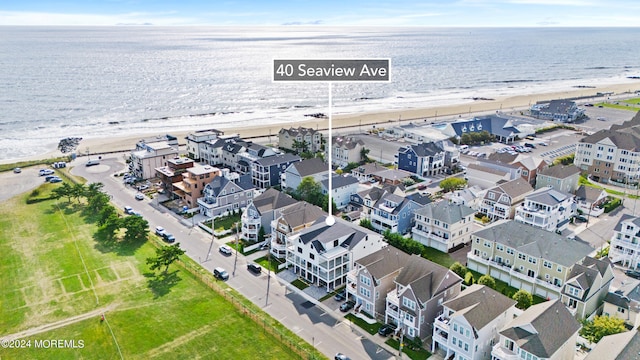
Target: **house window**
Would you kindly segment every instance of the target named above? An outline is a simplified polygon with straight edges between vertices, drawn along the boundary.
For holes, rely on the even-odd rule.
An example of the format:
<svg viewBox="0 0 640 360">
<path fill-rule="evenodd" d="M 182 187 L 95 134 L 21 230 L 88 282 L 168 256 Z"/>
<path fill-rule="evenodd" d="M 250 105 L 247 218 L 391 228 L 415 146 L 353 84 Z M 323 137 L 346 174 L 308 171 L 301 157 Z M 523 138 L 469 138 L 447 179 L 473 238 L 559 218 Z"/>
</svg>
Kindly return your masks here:
<svg viewBox="0 0 640 360">
<path fill-rule="evenodd" d="M 362 283 L 368 286 L 371 286 L 371 282 L 370 278 L 364 275 L 361 275 L 360 278 L 361 283 Z"/>
<path fill-rule="evenodd" d="M 552 269 L 552 263 L 548 261 L 544 260 L 543 263 L 543 265 L 545 268 Z"/>
<path fill-rule="evenodd" d="M 408 308 L 412 310 L 415 310 L 416 306 L 416 303 L 413 301 L 405 297 L 403 297 L 403 305 Z"/>
<path fill-rule="evenodd" d="M 572 286 L 568 286 L 568 291 L 569 295 L 576 297 L 579 297 L 580 293 L 580 289 Z"/>
<path fill-rule="evenodd" d="M 315 259 L 315 255 L 312 253 L 309 254 L 311 260 L 314 260 Z"/>
<path fill-rule="evenodd" d="M 510 248 L 507 248 L 506 250 L 507 254 L 513 255 L 514 253 L 514 249 Z"/>
<path fill-rule="evenodd" d="M 303 251 L 301 247 L 298 247 L 297 249 L 298 253 L 303 253 Z"/>
<path fill-rule="evenodd" d="M 500 251 L 504 251 L 504 245 L 500 244 L 497 244 L 496 247 L 497 250 Z"/>
<path fill-rule="evenodd" d="M 621 307 L 618 307 L 617 310 L 619 313 L 625 313 L 625 309 Z"/>
<path fill-rule="evenodd" d="M 370 298 L 371 293 L 369 292 L 371 291 L 363 287 L 360 287 L 359 290 L 360 295 L 361 295 L 367 298 Z"/>
<path fill-rule="evenodd" d="M 495 194 L 491 192 L 488 194 L 489 199 L 494 200 L 495 198 Z"/>
</svg>

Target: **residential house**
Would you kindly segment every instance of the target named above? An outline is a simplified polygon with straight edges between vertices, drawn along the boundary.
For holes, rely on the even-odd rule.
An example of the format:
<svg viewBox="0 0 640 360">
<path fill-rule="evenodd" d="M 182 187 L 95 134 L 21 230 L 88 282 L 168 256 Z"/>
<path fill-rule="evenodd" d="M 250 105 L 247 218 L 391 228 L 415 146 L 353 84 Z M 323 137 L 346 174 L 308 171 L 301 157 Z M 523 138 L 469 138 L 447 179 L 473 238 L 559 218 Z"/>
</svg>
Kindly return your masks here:
<svg viewBox="0 0 640 360">
<path fill-rule="evenodd" d="M 185 206 L 191 209 L 198 207 L 198 199 L 203 197 L 206 185 L 213 181 L 215 177 L 220 177 L 222 174 L 221 170 L 215 167 L 208 165 L 204 165 L 196 164 L 198 165 L 186 169 L 182 174 L 182 181 L 173 184 L 173 194 L 183 200 Z"/>
<path fill-rule="evenodd" d="M 468 185 L 478 187 L 482 189 L 487 189 L 492 188 L 499 184 L 514 180 L 519 178 L 520 171 L 517 176 L 512 175 L 510 172 L 503 169 L 495 169 L 482 164 L 470 163 L 465 172 L 464 177 Z"/>
<path fill-rule="evenodd" d="M 281 181 L 282 189 L 296 190 L 297 188 L 305 177 L 312 177 L 318 184 L 322 179 L 326 177 L 329 171 L 328 166 L 321 158 L 311 158 L 296 162 L 294 162 L 284 171 Z"/>
<path fill-rule="evenodd" d="M 388 245 L 381 235 L 345 221 L 340 218 L 335 218 L 335 223 L 331 225 L 326 224 L 326 217 L 322 217 L 309 227 L 286 237 L 287 252 L 286 257 L 287 266 L 292 269 L 299 277 L 316 286 L 323 288 L 328 292 L 346 284 L 347 275 L 353 268 L 354 261 L 379 250 Z"/>
<path fill-rule="evenodd" d="M 578 107 L 574 101 L 563 99 L 539 102 L 531 106 L 530 112 L 531 116 L 536 118 L 558 122 L 567 123 L 571 123 L 584 116 L 584 110 Z"/>
<path fill-rule="evenodd" d="M 529 155 L 519 154 L 511 163 L 511 164 L 521 168 L 521 174 L 522 178 L 529 182 L 533 186 L 535 186 L 537 178 L 537 173 L 547 168 L 548 166 L 547 162 L 543 159 L 539 157 Z"/>
<path fill-rule="evenodd" d="M 610 285 L 614 278 L 613 268 L 608 258 L 602 260 L 587 256 L 581 262 L 574 265 L 571 270 L 562 291 L 561 298 L 562 303 L 566 305 L 570 312 L 578 319 L 584 319 L 588 318 L 602 306 L 603 302 L 609 291 Z"/>
<path fill-rule="evenodd" d="M 186 146 L 187 156 L 192 159 L 199 162 L 206 160 L 206 150 L 207 142 L 217 140 L 220 136 L 225 134 L 223 132 L 215 129 L 210 129 L 206 130 L 199 130 L 188 134 L 186 138 Z"/>
<path fill-rule="evenodd" d="M 378 183 L 384 185 L 393 185 L 398 186 L 402 185 L 406 181 L 411 178 L 412 174 L 407 171 L 398 169 L 386 169 L 376 172 L 373 176 L 373 180 Z"/>
<path fill-rule="evenodd" d="M 445 353 L 444 359 L 460 359 L 475 360 L 488 359 L 491 353 L 493 345 L 498 341 L 498 332 L 520 311 L 515 308 L 516 301 L 484 285 L 473 284 L 461 292 L 455 297 L 442 303 L 443 310 L 442 314 L 436 318 L 433 328 L 432 343 L 432 352 Z"/>
<path fill-rule="evenodd" d="M 331 196 L 332 201 L 336 204 L 337 209 L 342 210 L 350 203 L 351 195 L 356 194 L 358 190 L 359 181 L 355 177 L 348 175 L 343 176 L 339 175 L 332 175 L 331 184 L 332 191 Z M 326 195 L 329 189 L 329 180 L 326 178 L 320 182 L 322 193 Z"/>
<path fill-rule="evenodd" d="M 557 165 L 548 167 L 539 172 L 536 177 L 535 189 L 538 189 L 550 186 L 556 190 L 574 194 L 579 185 L 580 169 L 573 165 Z"/>
<path fill-rule="evenodd" d="M 623 282 L 619 289 L 616 290 L 607 294 L 604 299 L 604 304 L 602 312 L 603 315 L 623 319 L 626 325 L 632 329 L 637 329 L 640 325 L 640 281 L 629 279 Z"/>
<path fill-rule="evenodd" d="M 396 163 L 398 169 L 407 171 L 413 174 L 423 177 L 432 177 L 445 172 L 444 166 L 445 154 L 444 150 L 433 142 L 425 143 L 409 145 L 398 150 Z"/>
<path fill-rule="evenodd" d="M 423 339 L 431 335 L 435 319 L 443 310 L 442 303 L 457 296 L 460 292 L 462 280 L 457 274 L 446 268 L 414 254 L 406 262 L 395 280 L 395 289 L 386 294 L 385 323 L 396 324 L 404 336 L 414 339 Z"/>
<path fill-rule="evenodd" d="M 156 168 L 156 176 L 161 182 L 163 191 L 173 192 L 173 183 L 181 182 L 183 178 L 182 174 L 187 170 L 184 169 L 190 168 L 194 166 L 194 160 L 188 158 L 182 157 L 178 157 L 167 160 L 167 165 Z"/>
<path fill-rule="evenodd" d="M 129 170 L 137 179 L 149 179 L 156 176 L 156 169 L 168 165 L 168 160 L 176 158 L 179 154 L 177 145 L 171 145 L 167 142 L 154 142 L 150 143 L 142 142 L 138 142 L 135 150 L 131 152 L 129 166 Z"/>
<path fill-rule="evenodd" d="M 362 140 L 351 137 L 343 137 L 339 136 L 337 137 L 333 137 L 332 144 L 332 151 L 331 156 L 333 165 L 339 167 L 344 167 L 351 163 L 358 163 L 363 160 L 361 153 L 364 148 L 364 143 Z"/>
<path fill-rule="evenodd" d="M 426 197 L 418 196 L 415 201 L 410 197 L 403 197 L 386 191 L 371 207 L 371 211 L 368 219 L 375 230 L 382 233 L 389 229 L 392 233 L 407 234 L 411 229 L 414 222 L 414 211 L 424 206 L 426 202 L 431 201 Z M 365 198 L 365 206 L 367 202 Z"/>
<path fill-rule="evenodd" d="M 516 208 L 524 199 L 526 195 L 532 193 L 533 189 L 529 183 L 519 177 L 518 179 L 503 183 L 487 190 L 482 202 L 479 207 L 479 211 L 487 216 L 492 220 L 511 219 L 514 217 Z"/>
<path fill-rule="evenodd" d="M 237 162 L 235 165 L 235 170 L 241 174 L 249 174 L 252 170 L 252 164 L 258 160 L 272 157 L 278 154 L 275 149 L 262 145 L 251 142 L 245 142 L 240 144 L 244 147 L 245 151 L 239 152 L 237 156 Z"/>
<path fill-rule="evenodd" d="M 459 205 L 465 205 L 475 210 L 477 210 L 482 199 L 484 197 L 485 191 L 478 186 L 472 186 L 459 190 L 455 190 L 448 193 L 444 194 L 443 199 L 451 203 Z"/>
<path fill-rule="evenodd" d="M 475 230 L 475 226 L 473 219 L 474 210 L 464 205 L 459 205 L 443 201 L 430 203 L 423 207 L 414 211 L 415 224 L 412 229 L 412 238 L 417 241 L 426 246 L 431 247 L 443 252 L 448 252 L 461 247 L 465 244 L 471 242 L 471 233 Z"/>
<path fill-rule="evenodd" d="M 262 228 L 265 235 L 271 235 L 271 223 L 275 218 L 275 214 L 279 214 L 280 210 L 297 203 L 297 201 L 287 194 L 271 188 L 261 194 L 250 200 L 246 210 L 242 214 L 241 218 L 242 226 L 242 230 L 241 237 L 246 240 L 256 242 L 259 237 L 260 228 Z"/>
<path fill-rule="evenodd" d="M 609 257 L 613 263 L 618 263 L 625 267 L 634 269 L 640 268 L 640 218 L 627 214 L 623 214 L 614 228 L 612 237 L 610 238 Z"/>
<path fill-rule="evenodd" d="M 296 150 L 301 152 L 305 150 L 295 148 L 294 141 L 300 144 L 304 143 L 306 145 L 306 151 L 314 153 L 321 151 L 322 147 L 322 134 L 320 131 L 309 128 L 300 127 L 296 128 L 290 127 L 292 128 L 286 129 L 282 128 L 279 132 L 278 137 L 278 147 L 281 148 L 296 151 Z"/>
<path fill-rule="evenodd" d="M 271 244 L 270 249 L 272 256 L 281 259 L 285 259 L 287 248 L 286 238 L 294 233 L 299 232 L 315 223 L 319 219 L 328 215 L 319 207 L 308 203 L 304 201 L 300 201 L 290 206 L 275 211 L 274 220 L 271 225 Z"/>
<path fill-rule="evenodd" d="M 227 158 L 231 155 L 225 153 L 225 148 L 228 151 L 227 145 L 242 141 L 237 134 L 232 134 L 230 135 L 217 135 L 215 139 L 207 140 L 202 143 L 198 143 L 199 155 L 199 161 L 209 165 L 220 166 L 226 166 L 224 162 L 225 154 Z M 195 148 L 196 144 L 190 145 Z M 236 166 L 231 166 L 228 168 L 232 168 Z"/>
<path fill-rule="evenodd" d="M 200 209 L 200 213 L 208 217 L 217 217 L 232 213 L 246 207 L 253 198 L 255 188 L 252 184 L 249 175 L 243 175 L 231 181 L 229 176 L 217 176 L 209 183 L 205 187 L 203 191 L 203 197 L 198 198 L 197 202 Z"/>
<path fill-rule="evenodd" d="M 384 318 L 385 312 L 386 294 L 394 289 L 395 285 L 394 281 L 402 268 L 406 264 L 410 257 L 410 255 L 392 246 L 387 246 L 379 250 L 354 261 L 354 268 L 347 274 L 347 297 L 355 301 L 360 310 L 365 312 L 375 318 L 379 319 Z"/>
<path fill-rule="evenodd" d="M 542 360 L 574 360 L 576 344 L 580 324 L 569 312 L 561 302 L 556 299 L 531 306 L 518 316 L 513 319 L 500 332 L 500 341 L 495 344 L 491 353 L 491 360 L 497 360 L 535 359 Z"/>
<path fill-rule="evenodd" d="M 553 231 L 560 232 L 566 229 L 572 217 L 576 215 L 576 209 L 577 209 L 573 195 L 558 191 L 550 187 L 546 187 L 534 191 L 526 195 L 523 202 L 517 206 L 514 220 L 520 222 L 549 231 Z"/>
<path fill-rule="evenodd" d="M 496 279 L 501 280 L 518 289 L 522 289 L 545 298 L 559 298 L 563 286 L 570 278 L 570 270 L 577 263 L 581 263 L 583 258 L 595 250 L 589 244 L 576 239 L 572 239 L 525 224 L 508 220 L 500 221 L 474 233 L 471 249 L 467 256 L 467 268 L 483 274 L 488 274 Z"/>
<path fill-rule="evenodd" d="M 370 182 L 375 182 L 374 175 L 379 172 L 385 170 L 389 169 L 381 165 L 376 162 L 368 163 L 359 166 L 351 170 L 351 175 L 357 178 L 361 183 Z"/>
<path fill-rule="evenodd" d="M 255 160 L 251 165 L 251 175 L 254 186 L 259 189 L 264 189 L 275 186 L 280 185 L 281 177 L 282 175 L 291 164 L 302 160 L 298 155 L 296 155 L 285 153 Z"/>
<path fill-rule="evenodd" d="M 606 183 L 612 181 L 622 184 L 637 183 L 640 173 L 640 169 L 636 158 L 640 157 L 640 111 L 631 120 L 619 125 L 613 125 L 607 130 L 601 130 L 578 141 L 574 164 L 582 170 L 587 172 L 592 180 Z"/>
<path fill-rule="evenodd" d="M 448 123 L 447 126 L 451 128 L 443 130 L 447 135 L 461 138 L 463 134 L 486 131 L 490 134 L 495 136 L 497 141 L 508 144 L 514 142 L 521 132 L 514 126 L 509 118 L 506 118 L 496 114 L 485 116 L 472 118 L 474 119 L 457 121 L 452 123 Z"/>
<path fill-rule="evenodd" d="M 575 191 L 576 199 L 577 209 L 587 216 L 593 216 L 597 217 L 604 212 L 604 205 L 608 199 L 608 195 L 605 189 L 601 188 L 597 188 L 589 186 L 582 185 Z"/>
<path fill-rule="evenodd" d="M 624 360 L 637 359 L 640 352 L 640 333 L 636 330 L 632 330 L 616 334 L 604 336 L 587 355 L 583 360 Z"/>
</svg>

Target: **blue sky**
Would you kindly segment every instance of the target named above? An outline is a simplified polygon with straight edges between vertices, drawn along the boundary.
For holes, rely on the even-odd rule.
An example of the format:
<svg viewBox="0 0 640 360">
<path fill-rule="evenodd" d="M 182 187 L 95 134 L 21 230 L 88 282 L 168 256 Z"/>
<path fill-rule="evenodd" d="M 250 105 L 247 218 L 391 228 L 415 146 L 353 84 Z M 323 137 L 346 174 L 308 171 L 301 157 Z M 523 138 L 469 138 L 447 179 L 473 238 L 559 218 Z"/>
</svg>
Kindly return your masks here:
<svg viewBox="0 0 640 360">
<path fill-rule="evenodd" d="M 252 25 L 403 26 L 561 26 L 640 26 L 640 3 L 636 0 L 482 0 L 435 1 L 403 0 L 394 1 L 330 0 L 250 1 L 182 0 L 178 1 L 160 0 L 22 0 L 0 2 L 0 25 L 106 25 L 129 24 L 178 25 L 210 25 L 233 26 Z"/>
</svg>

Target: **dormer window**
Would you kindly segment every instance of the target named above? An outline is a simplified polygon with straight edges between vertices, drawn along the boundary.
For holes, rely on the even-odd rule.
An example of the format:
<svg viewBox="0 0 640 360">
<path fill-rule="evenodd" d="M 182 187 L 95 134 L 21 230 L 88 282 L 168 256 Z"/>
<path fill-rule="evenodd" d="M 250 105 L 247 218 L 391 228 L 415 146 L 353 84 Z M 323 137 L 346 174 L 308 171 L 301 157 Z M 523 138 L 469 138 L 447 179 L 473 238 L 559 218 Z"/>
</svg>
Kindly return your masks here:
<svg viewBox="0 0 640 360">
<path fill-rule="evenodd" d="M 461 130 L 463 133 L 467 132 L 467 127 L 465 126 L 464 125 L 461 129 Z"/>
<path fill-rule="evenodd" d="M 470 127 L 470 131 L 473 132 L 475 130 L 474 125 L 471 125 Z"/>
<path fill-rule="evenodd" d="M 482 131 L 482 125 L 480 122 L 476 127 L 478 131 Z"/>
</svg>

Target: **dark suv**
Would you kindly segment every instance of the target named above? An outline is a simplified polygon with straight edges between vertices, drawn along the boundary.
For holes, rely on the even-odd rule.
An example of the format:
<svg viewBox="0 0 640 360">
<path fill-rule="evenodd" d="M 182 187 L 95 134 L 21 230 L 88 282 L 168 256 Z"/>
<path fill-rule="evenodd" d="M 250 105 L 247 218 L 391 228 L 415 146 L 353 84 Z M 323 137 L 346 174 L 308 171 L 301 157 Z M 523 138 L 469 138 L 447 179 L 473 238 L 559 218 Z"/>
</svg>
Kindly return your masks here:
<svg viewBox="0 0 640 360">
<path fill-rule="evenodd" d="M 256 274 L 260 274 L 262 269 L 258 264 L 252 263 L 250 263 L 247 265 L 247 269 L 252 272 Z"/>
</svg>

